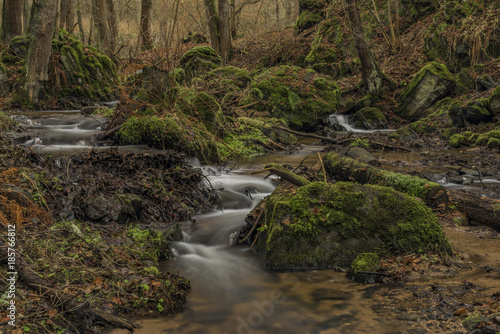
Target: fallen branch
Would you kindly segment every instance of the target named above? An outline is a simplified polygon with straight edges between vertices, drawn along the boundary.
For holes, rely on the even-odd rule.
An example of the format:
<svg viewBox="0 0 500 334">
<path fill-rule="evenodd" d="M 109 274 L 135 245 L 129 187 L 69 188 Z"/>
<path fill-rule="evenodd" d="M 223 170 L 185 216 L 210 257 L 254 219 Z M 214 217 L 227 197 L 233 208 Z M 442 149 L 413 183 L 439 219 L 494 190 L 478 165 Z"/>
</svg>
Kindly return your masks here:
<svg viewBox="0 0 500 334">
<path fill-rule="evenodd" d="M 252 228 L 246 236 L 241 240 L 239 240 L 239 243 L 243 243 L 244 241 L 250 237 L 250 236 L 255 230 L 258 225 L 258 223 L 260 220 L 265 210 L 263 209 L 261 209 L 261 211 L 258 216 Z"/>
<path fill-rule="evenodd" d="M 102 321 L 114 327 L 126 329 L 132 332 L 136 326 L 132 323 L 125 319 L 111 314 L 92 309 L 84 303 L 78 303 L 74 301 L 76 296 L 64 293 L 57 293 L 54 289 L 53 284 L 49 281 L 38 276 L 36 272 L 32 270 L 28 263 L 24 259 L 20 253 L 16 253 L 17 272 L 20 280 L 26 284 L 32 289 L 36 291 L 41 295 L 43 294 L 46 297 L 61 301 L 60 306 L 63 312 L 69 312 L 74 314 L 88 322 L 92 323 L 96 320 Z M 0 256 L 6 260 L 8 257 L 8 246 L 0 239 Z"/>
<path fill-rule="evenodd" d="M 278 165 L 273 163 L 274 164 L 269 164 L 265 166 L 264 165 L 265 169 L 262 169 L 254 172 L 251 174 L 256 174 L 264 172 L 269 172 L 278 176 L 298 186 L 304 186 L 310 184 L 310 181 L 300 176 L 293 173 Z"/>
<path fill-rule="evenodd" d="M 306 137 L 314 138 L 322 140 L 333 143 L 337 143 L 337 140 L 335 139 L 310 133 L 305 133 L 292 130 L 281 126 L 275 125 L 272 126 L 272 127 L 278 130 L 279 130 L 291 133 L 295 135 Z"/>
<path fill-rule="evenodd" d="M 474 221 L 482 225 L 484 225 L 496 230 L 496 231 L 500 231 L 500 201 L 494 199 L 478 196 L 472 193 L 458 190 L 446 190 L 451 202 L 455 204 L 458 210 L 464 212 L 469 221 Z"/>
</svg>

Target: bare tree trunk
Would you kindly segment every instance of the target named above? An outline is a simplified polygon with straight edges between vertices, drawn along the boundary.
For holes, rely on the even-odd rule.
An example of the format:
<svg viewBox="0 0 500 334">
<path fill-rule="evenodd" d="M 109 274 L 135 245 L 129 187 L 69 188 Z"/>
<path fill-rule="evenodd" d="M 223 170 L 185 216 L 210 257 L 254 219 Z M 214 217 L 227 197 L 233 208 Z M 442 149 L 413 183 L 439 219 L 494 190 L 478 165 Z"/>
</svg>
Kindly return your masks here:
<svg viewBox="0 0 500 334">
<path fill-rule="evenodd" d="M 219 24 L 220 46 L 220 55 L 222 59 L 224 65 L 226 65 L 231 57 L 232 49 L 231 33 L 230 18 L 230 13 L 229 4 L 228 0 L 219 0 L 218 2 L 219 6 L 218 10 L 219 14 Z"/>
<path fill-rule="evenodd" d="M 388 79 L 381 71 L 373 55 L 368 47 L 364 34 L 361 18 L 356 4 L 356 0 L 346 0 L 347 6 L 347 11 L 351 24 L 351 29 L 352 31 L 356 49 L 361 63 L 362 79 L 365 88 L 368 93 L 374 96 L 379 96 L 383 95 L 383 81 Z"/>
<path fill-rule="evenodd" d="M 113 54 L 117 50 L 118 40 L 118 23 L 117 16 L 113 0 L 106 0 L 107 12 L 106 12 L 108 20 L 108 24 L 110 40 L 110 44 L 109 47 Z"/>
<path fill-rule="evenodd" d="M 110 35 L 107 23 L 108 18 L 107 17 L 107 11 L 106 0 L 93 0 L 93 17 L 94 23 L 95 37 L 94 37 L 103 49 L 110 48 Z"/>
<path fill-rule="evenodd" d="M 75 9 L 74 0 L 61 0 L 60 9 L 60 23 L 59 28 L 64 29 L 69 32 L 73 30 L 75 26 Z"/>
<path fill-rule="evenodd" d="M 2 8 L 2 14 L 1 33 L 0 38 L 4 43 L 8 44 L 12 38 L 18 36 L 23 35 L 23 20 L 22 22 L 24 1 L 22 0 L 4 0 Z"/>
<path fill-rule="evenodd" d="M 57 0 L 33 0 L 33 14 L 31 18 L 32 33 L 30 45 L 21 81 L 21 88 L 23 96 L 27 98 L 29 102 L 34 104 L 38 103 L 40 91 L 44 81 L 48 81 L 48 68 L 52 47 L 52 39 L 55 26 L 55 20 L 58 2 Z"/>
<path fill-rule="evenodd" d="M 235 39 L 237 38 L 236 25 L 235 3 L 235 0 L 230 0 L 230 16 L 231 34 L 232 38 Z"/>
<path fill-rule="evenodd" d="M 276 23 L 278 30 L 280 27 L 280 7 L 279 0 L 275 0 L 275 5 L 276 19 Z"/>
<path fill-rule="evenodd" d="M 215 6 L 215 0 L 204 0 L 205 4 L 205 8 L 207 16 L 208 21 L 208 25 L 211 43 L 212 48 L 218 52 L 220 50 L 219 41 L 219 35 L 218 18 Z"/>
<path fill-rule="evenodd" d="M 26 32 L 28 27 L 32 2 L 31 0 L 24 0 L 23 11 L 23 33 L 25 33 Z"/>
<path fill-rule="evenodd" d="M 77 7 L 76 11 L 77 17 L 77 22 L 81 38 L 82 43 L 86 44 L 85 43 L 85 33 L 83 25 L 81 9 L 81 0 L 77 0 Z M 90 44 L 90 40 L 89 39 L 88 44 Z"/>
<path fill-rule="evenodd" d="M 143 50 L 147 50 L 152 48 L 151 25 L 151 20 L 153 5 L 152 0 L 142 0 L 141 3 L 140 29 L 141 42 L 141 46 Z"/>
<path fill-rule="evenodd" d="M 395 51 L 395 50 L 397 47 L 397 42 L 396 37 L 393 20 L 392 19 L 392 10 L 391 1 L 393 0 L 388 0 L 387 3 L 387 10 L 389 23 L 389 27 L 391 36 L 392 44 L 392 50 L 390 51 Z"/>
</svg>

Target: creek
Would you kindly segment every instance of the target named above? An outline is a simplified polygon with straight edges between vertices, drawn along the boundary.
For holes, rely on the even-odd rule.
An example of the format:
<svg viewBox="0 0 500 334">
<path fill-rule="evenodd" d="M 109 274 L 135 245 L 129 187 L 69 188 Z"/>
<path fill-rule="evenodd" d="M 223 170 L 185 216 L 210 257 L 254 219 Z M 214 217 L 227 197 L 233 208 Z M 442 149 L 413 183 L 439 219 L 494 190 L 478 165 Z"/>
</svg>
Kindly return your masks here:
<svg viewBox="0 0 500 334">
<path fill-rule="evenodd" d="M 254 157 L 246 165 L 230 171 L 200 165 L 193 159 L 193 166 L 202 170 L 213 187 L 219 191 L 221 199 L 218 211 L 195 216 L 193 221 L 182 223 L 183 241 L 173 244 L 175 259 L 164 263 L 161 270 L 179 273 L 191 280 L 192 289 L 188 297 L 187 309 L 182 313 L 149 319 L 143 318 L 134 320 L 141 327 L 134 332 L 139 334 L 174 333 L 339 333 L 414 333 L 427 328 L 421 320 L 429 312 L 429 306 L 421 306 L 422 302 L 408 295 L 405 289 L 384 285 L 363 285 L 349 281 L 341 270 L 321 270 L 290 272 L 270 272 L 263 270 L 252 248 L 237 245 L 231 248 L 232 236 L 244 223 L 245 217 L 258 202 L 274 190 L 274 180 L 250 174 L 266 163 L 273 162 L 298 166 L 301 162 L 310 166 L 317 162 L 317 154 L 324 148 L 311 142 L 304 142 L 302 151 L 294 154 L 277 153 Z M 39 152 L 67 154 L 93 148 L 93 138 L 103 125 L 103 119 L 86 117 L 74 112 L 52 113 L 23 114 L 31 119 L 33 132 L 30 138 L 19 139 L 20 143 L 31 146 Z M 494 277 L 481 278 L 483 273 L 472 266 L 470 271 L 444 281 L 439 277 L 440 284 L 454 287 L 463 278 L 479 281 L 493 288 L 497 283 Z M 420 156 L 386 153 L 381 158 L 391 161 L 402 161 L 410 165 Z M 499 251 L 487 259 L 480 253 L 473 260 L 479 264 L 491 263 L 500 266 Z M 454 239 L 465 247 L 471 244 L 471 236 L 453 232 Z M 431 168 L 432 174 L 446 185 L 451 185 L 437 168 Z M 133 152 L 155 152 L 141 146 L 123 148 Z M 474 185 L 459 185 L 451 182 L 452 187 L 474 187 Z M 498 182 L 496 178 L 486 179 L 481 182 Z M 113 330 L 113 334 L 127 333 L 122 330 Z M 428 333 L 447 333 L 439 330 Z M 479 179 L 472 175 L 467 177 Z"/>
</svg>

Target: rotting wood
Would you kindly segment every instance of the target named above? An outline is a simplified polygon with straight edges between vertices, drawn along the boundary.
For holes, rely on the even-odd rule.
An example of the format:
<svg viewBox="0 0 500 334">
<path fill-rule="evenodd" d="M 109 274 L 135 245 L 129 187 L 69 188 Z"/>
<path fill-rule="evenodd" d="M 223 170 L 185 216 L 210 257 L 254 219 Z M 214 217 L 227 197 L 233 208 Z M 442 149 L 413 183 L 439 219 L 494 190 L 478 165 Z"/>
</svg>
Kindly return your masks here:
<svg viewBox="0 0 500 334">
<path fill-rule="evenodd" d="M 279 164 L 269 164 L 264 166 L 264 169 L 259 170 L 252 173 L 252 174 L 256 174 L 264 172 L 269 172 L 278 176 L 298 186 L 304 186 L 310 184 L 311 182 L 306 179 L 287 170 L 281 166 L 277 165 Z"/>
<path fill-rule="evenodd" d="M 72 313 L 90 322 L 94 322 L 95 320 L 99 320 L 117 328 L 121 328 L 126 329 L 132 332 L 137 326 L 125 319 L 114 315 L 93 309 L 84 303 L 78 303 L 74 300 L 75 296 L 63 292 L 59 294 L 55 291 L 52 283 L 44 278 L 39 277 L 37 273 L 32 269 L 20 253 L 17 253 L 16 258 L 16 267 L 19 278 L 22 281 L 35 291 L 47 298 L 52 298 L 55 300 L 61 300 L 60 307 L 63 311 Z M 6 260 L 8 257 L 8 246 L 0 239 L 0 256 Z"/>
<path fill-rule="evenodd" d="M 353 147 L 346 152 L 346 155 L 354 159 L 356 159 L 364 163 L 374 166 L 380 167 L 381 163 L 367 150 L 361 147 Z"/>
<path fill-rule="evenodd" d="M 458 190 L 446 190 L 451 203 L 455 204 L 458 210 L 464 213 L 469 220 L 489 227 L 497 231 L 500 231 L 500 201 L 493 199 L 479 196 L 472 193 Z"/>
</svg>

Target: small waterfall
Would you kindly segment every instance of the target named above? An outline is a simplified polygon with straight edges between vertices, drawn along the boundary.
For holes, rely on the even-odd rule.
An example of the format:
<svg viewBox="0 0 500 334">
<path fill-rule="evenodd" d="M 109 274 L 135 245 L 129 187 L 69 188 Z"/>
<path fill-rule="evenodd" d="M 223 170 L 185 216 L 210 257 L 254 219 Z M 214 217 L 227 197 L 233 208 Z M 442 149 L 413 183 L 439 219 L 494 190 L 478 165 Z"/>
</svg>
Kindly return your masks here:
<svg viewBox="0 0 500 334">
<path fill-rule="evenodd" d="M 326 120 L 326 122 L 330 128 L 337 131 L 358 132 L 364 131 L 362 130 L 357 130 L 350 126 L 348 123 L 347 117 L 345 115 L 333 114 L 328 116 Z"/>
</svg>

